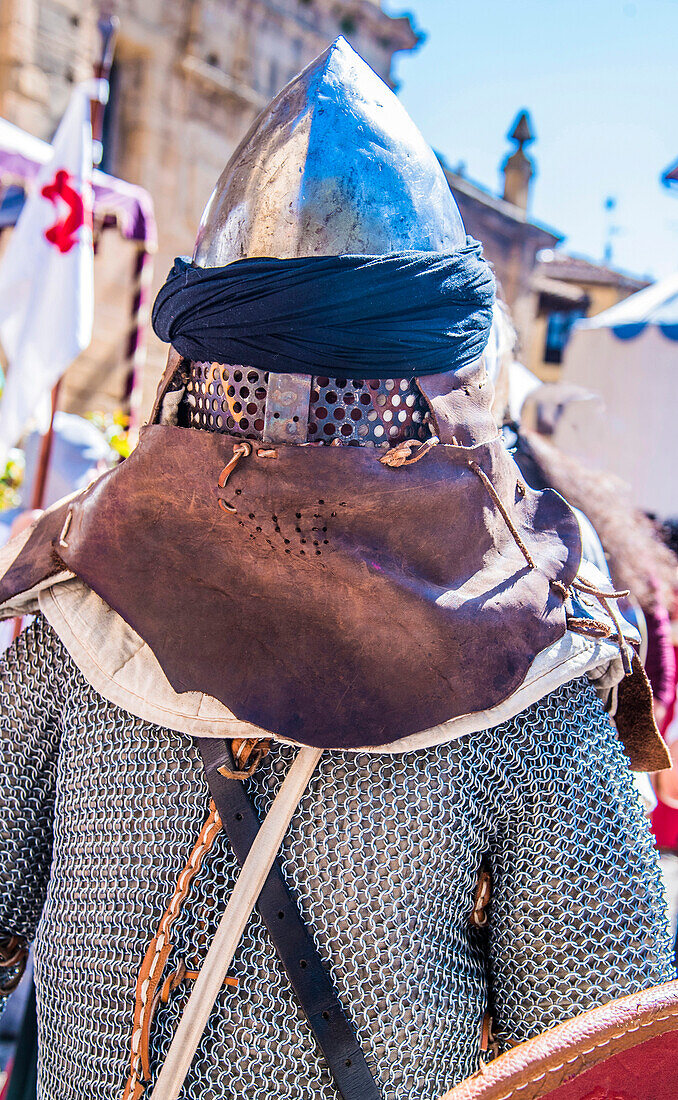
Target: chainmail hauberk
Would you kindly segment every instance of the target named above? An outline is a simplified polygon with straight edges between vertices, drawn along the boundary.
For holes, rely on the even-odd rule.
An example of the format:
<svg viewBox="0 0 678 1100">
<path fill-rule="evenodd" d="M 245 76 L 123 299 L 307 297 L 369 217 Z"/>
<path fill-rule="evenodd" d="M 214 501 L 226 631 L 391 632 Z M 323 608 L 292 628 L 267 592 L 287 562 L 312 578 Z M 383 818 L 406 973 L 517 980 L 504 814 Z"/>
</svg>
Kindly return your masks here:
<svg viewBox="0 0 678 1100">
<path fill-rule="evenodd" d="M 501 1050 L 597 1004 L 674 977 L 652 840 L 621 748 L 591 686 L 581 679 L 558 690 L 513 721 L 446 745 L 403 755 L 326 752 L 293 820 L 282 849 L 283 868 L 387 1100 L 433 1100 L 479 1065 L 481 1021 L 489 1004 Z M 40 1011 L 39 1100 L 119 1099 L 124 1087 L 138 966 L 207 814 L 209 795 L 192 739 L 134 718 L 95 693 L 44 620 L 37 618 L 0 665 L 2 769 L 13 781 L 1 807 L 3 852 L 0 924 L 35 938 L 36 980 Z M 253 914 L 233 966 L 240 987 L 222 991 L 181 1096 L 187 1100 L 262 1100 L 282 1095 L 299 1100 L 338 1100 L 335 1090 L 257 913 Z M 221 833 L 198 875 L 174 933 L 175 951 L 198 968 L 234 880 L 236 867 L 226 837 Z M 295 750 L 277 744 L 248 784 L 260 813 L 267 811 Z M 186 988 L 158 1009 L 152 1043 L 153 1069 L 161 1064 L 189 993 Z M 488 926 L 478 930 L 469 921 L 480 864 L 488 865 L 494 879 Z M 596 874 L 582 881 L 582 867 L 596 868 Z"/>
</svg>

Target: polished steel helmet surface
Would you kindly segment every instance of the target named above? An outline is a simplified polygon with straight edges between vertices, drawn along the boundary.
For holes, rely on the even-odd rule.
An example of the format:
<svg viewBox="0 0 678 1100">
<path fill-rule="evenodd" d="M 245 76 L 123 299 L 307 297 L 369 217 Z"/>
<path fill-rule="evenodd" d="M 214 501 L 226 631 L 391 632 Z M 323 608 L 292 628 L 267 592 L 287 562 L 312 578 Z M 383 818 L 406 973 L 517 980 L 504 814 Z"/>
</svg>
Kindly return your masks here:
<svg viewBox="0 0 678 1100">
<path fill-rule="evenodd" d="M 315 255 L 367 254 L 378 255 L 401 250 L 454 251 L 466 242 L 463 222 L 437 158 L 393 92 L 342 37 L 292 80 L 260 115 L 226 167 L 203 213 L 193 260 L 202 267 L 220 266 L 245 257 L 268 256 L 287 258 Z"/>
</svg>

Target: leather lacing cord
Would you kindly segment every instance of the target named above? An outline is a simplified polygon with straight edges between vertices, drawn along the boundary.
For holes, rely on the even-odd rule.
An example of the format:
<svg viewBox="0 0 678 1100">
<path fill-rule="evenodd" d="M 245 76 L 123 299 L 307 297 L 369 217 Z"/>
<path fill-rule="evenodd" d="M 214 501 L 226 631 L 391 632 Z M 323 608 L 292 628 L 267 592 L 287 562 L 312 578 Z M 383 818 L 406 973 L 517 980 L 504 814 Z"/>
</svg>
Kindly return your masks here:
<svg viewBox="0 0 678 1100">
<path fill-rule="evenodd" d="M 613 621 L 616 633 L 615 639 L 619 650 L 625 675 L 632 675 L 632 666 L 628 646 L 624 637 L 619 609 L 609 601 L 617 601 L 628 596 L 629 591 L 604 590 L 579 577 L 572 582 L 572 588 L 597 599 L 605 612 Z M 535 563 L 489 477 L 474 460 L 468 460 L 468 466 L 482 481 L 506 524 L 516 544 L 521 551 L 530 569 L 536 569 Z M 568 627 L 575 632 L 598 637 L 608 637 L 612 631 L 606 622 L 568 617 Z M 561 582 L 554 580 L 550 582 L 552 588 L 564 598 L 568 596 L 568 590 Z"/>
<path fill-rule="evenodd" d="M 483 928 L 487 926 L 488 922 L 488 914 L 487 910 L 491 900 L 492 888 L 492 877 L 488 869 L 483 865 L 479 871 L 476 886 L 474 893 L 473 906 L 469 919 L 472 926 L 476 928 Z"/>
<path fill-rule="evenodd" d="M 253 451 L 253 445 L 246 439 L 234 445 L 232 457 L 223 468 L 219 476 L 217 484 L 220 489 L 224 488 L 231 474 L 242 459 L 251 455 Z M 278 455 L 277 449 L 272 447 L 260 446 L 256 452 L 258 459 L 276 459 Z M 217 502 L 221 510 L 229 514 L 237 514 L 237 509 L 233 504 L 220 497 Z"/>
<path fill-rule="evenodd" d="M 537 568 L 533 559 L 494 486 L 490 479 L 477 462 L 469 458 L 468 466 L 481 480 L 494 502 L 514 540 L 524 557 L 531 571 Z"/>
<path fill-rule="evenodd" d="M 597 599 L 605 612 L 613 621 L 616 633 L 615 639 L 618 647 L 625 675 L 632 675 L 632 665 L 618 609 L 611 601 L 617 601 L 629 595 L 628 591 L 603 590 L 580 577 L 572 582 L 572 588 Z M 481 480 L 530 569 L 535 570 L 537 566 L 510 515 L 490 478 L 475 460 L 467 459 L 468 468 Z M 411 440 L 405 441 L 392 448 L 379 459 L 382 464 L 395 468 L 418 461 L 440 440 L 434 436 L 423 444 Z M 577 633 L 598 638 L 609 637 L 612 632 L 608 624 L 594 619 L 577 618 L 570 616 L 567 621 L 568 628 Z M 567 587 L 555 579 L 550 581 L 550 586 L 564 601 L 569 595 Z M 518 481 L 517 486 L 521 495 L 525 494 L 525 487 Z M 411 450 L 415 447 L 419 448 L 413 455 Z"/>
<path fill-rule="evenodd" d="M 415 440 L 405 440 L 396 445 L 379 457 L 380 464 L 393 468 L 411 465 L 419 461 L 434 447 L 438 445 L 440 441 L 437 436 L 433 435 L 423 442 Z"/>
<path fill-rule="evenodd" d="M 471 926 L 477 929 L 485 929 L 489 924 L 488 909 L 491 901 L 492 891 L 492 876 L 487 867 L 483 863 L 478 873 L 478 877 L 474 893 L 473 906 L 469 919 Z M 481 1054 L 497 1057 L 499 1053 L 499 1046 L 493 1031 L 494 1023 L 492 1014 L 488 1009 L 484 1014 L 481 1025 L 480 1046 Z"/>
<path fill-rule="evenodd" d="M 616 633 L 615 640 L 618 647 L 625 675 L 629 676 L 632 672 L 632 664 L 628 645 L 624 637 L 622 623 L 617 606 L 609 601 L 617 601 L 628 596 L 629 591 L 604 590 L 578 576 L 572 583 L 572 588 L 597 599 L 605 612 L 613 621 Z M 530 569 L 535 569 L 536 565 L 503 503 L 489 477 L 474 460 L 468 460 L 468 466 L 482 481 L 493 500 L 516 544 L 521 551 Z M 612 632 L 607 623 L 592 620 L 568 617 L 568 628 L 575 632 L 596 637 L 608 637 Z M 564 600 L 568 595 L 568 590 L 561 582 L 554 580 L 549 584 Z"/>
<path fill-rule="evenodd" d="M 494 1059 L 498 1057 L 500 1053 L 499 1043 L 494 1033 L 494 1020 L 490 1012 L 486 1012 L 483 1017 L 481 1028 L 480 1050 L 482 1054 L 489 1055 Z M 481 1060 L 479 1072 L 481 1076 L 484 1069 L 484 1063 Z"/>
<path fill-rule="evenodd" d="M 479 477 L 489 494 L 530 569 L 535 570 L 537 566 L 490 478 L 475 460 L 469 459 L 467 463 L 469 469 Z M 396 468 L 419 461 L 431 448 L 439 443 L 438 437 L 433 436 L 422 444 L 412 440 L 405 441 L 392 448 L 379 459 L 381 463 L 390 467 Z M 550 585 L 565 599 L 567 595 L 567 589 L 555 579 Z M 525 487 L 518 481 L 518 490 L 521 496 L 525 494 Z M 411 452 L 413 447 L 418 448 L 413 456 Z"/>
<path fill-rule="evenodd" d="M 245 440 L 235 445 L 234 445 L 232 457 L 222 470 L 218 480 L 218 488 L 224 488 L 230 475 L 243 457 L 247 457 L 251 454 L 253 449 L 252 444 Z M 218 503 L 219 507 L 227 513 L 232 514 L 236 512 L 235 506 L 219 497 Z"/>
<path fill-rule="evenodd" d="M 441 441 L 434 435 L 423 443 L 413 440 L 406 440 L 396 445 L 380 457 L 379 461 L 388 467 L 397 468 L 415 463 L 425 456 L 435 446 Z M 536 569 L 536 565 L 519 532 L 509 514 L 491 480 L 475 460 L 469 459 L 467 465 L 481 480 L 501 515 L 516 544 L 523 555 L 530 569 Z M 520 485 L 523 496 L 525 489 Z"/>
<path fill-rule="evenodd" d="M 617 606 L 609 601 L 617 601 L 630 595 L 628 590 L 617 591 L 601 589 L 578 576 L 572 583 L 572 588 L 597 599 L 604 610 L 613 621 L 616 632 L 615 640 L 619 649 L 625 676 L 632 675 L 632 664 L 628 645 L 624 637 L 620 614 Z M 579 621 L 571 619 L 568 623 L 573 630 Z M 607 628 L 608 634 L 611 633 L 607 624 L 596 624 Z M 585 633 L 584 629 L 578 632 Z"/>
<path fill-rule="evenodd" d="M 261 761 L 270 751 L 272 744 L 272 739 L 248 738 L 250 739 L 235 739 L 230 743 L 236 769 L 232 770 L 224 766 L 218 768 L 219 773 L 228 779 L 243 780 L 251 777 Z"/>
<path fill-rule="evenodd" d="M 131 1041 L 130 1067 L 122 1100 L 137 1100 L 144 1095 L 146 1085 L 150 1078 L 150 1032 L 155 1011 L 160 1000 L 167 1001 L 170 993 L 185 978 L 196 977 L 197 973 L 187 970 L 183 959 L 159 989 L 164 968 L 172 948 L 169 937 L 171 926 L 180 913 L 192 881 L 222 828 L 222 823 L 214 803 L 210 802 L 209 813 L 187 863 L 179 876 L 172 898 L 160 921 L 157 931 L 146 952 L 137 979 L 134 1019 Z M 226 983 L 237 986 L 237 979 L 227 978 Z"/>
</svg>

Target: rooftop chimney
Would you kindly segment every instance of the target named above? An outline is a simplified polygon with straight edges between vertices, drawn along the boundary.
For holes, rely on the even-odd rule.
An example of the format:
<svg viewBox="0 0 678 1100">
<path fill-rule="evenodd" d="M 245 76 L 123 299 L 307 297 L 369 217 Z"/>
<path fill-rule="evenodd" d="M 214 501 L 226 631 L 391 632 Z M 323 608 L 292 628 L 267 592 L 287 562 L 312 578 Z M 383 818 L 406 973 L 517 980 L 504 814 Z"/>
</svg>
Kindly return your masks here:
<svg viewBox="0 0 678 1100">
<path fill-rule="evenodd" d="M 505 200 L 526 211 L 528 205 L 530 182 L 534 174 L 534 167 L 533 163 L 523 150 L 523 146 L 531 143 L 534 139 L 529 115 L 527 111 L 520 111 L 507 138 L 512 141 L 518 146 L 516 150 L 506 158 L 502 166 L 504 174 L 504 189 L 503 196 Z"/>
</svg>

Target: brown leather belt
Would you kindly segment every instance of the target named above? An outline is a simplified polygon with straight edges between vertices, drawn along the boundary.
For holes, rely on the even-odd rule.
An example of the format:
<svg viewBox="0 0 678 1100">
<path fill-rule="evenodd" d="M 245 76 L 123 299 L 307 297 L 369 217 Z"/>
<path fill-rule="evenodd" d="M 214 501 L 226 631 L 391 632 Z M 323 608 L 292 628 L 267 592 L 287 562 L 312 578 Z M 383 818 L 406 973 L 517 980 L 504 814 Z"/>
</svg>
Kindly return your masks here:
<svg viewBox="0 0 678 1100">
<path fill-rule="evenodd" d="M 370 1071 L 353 1029 L 344 1012 L 338 997 L 286 883 L 277 859 L 259 896 L 258 909 L 343 1100 L 381 1100 L 381 1093 Z M 221 739 L 194 738 L 201 755 L 211 794 L 238 862 L 243 865 L 260 825 L 259 818 L 240 780 L 225 778 L 218 769 L 225 766 L 231 772 L 235 767 L 230 745 Z"/>
</svg>

